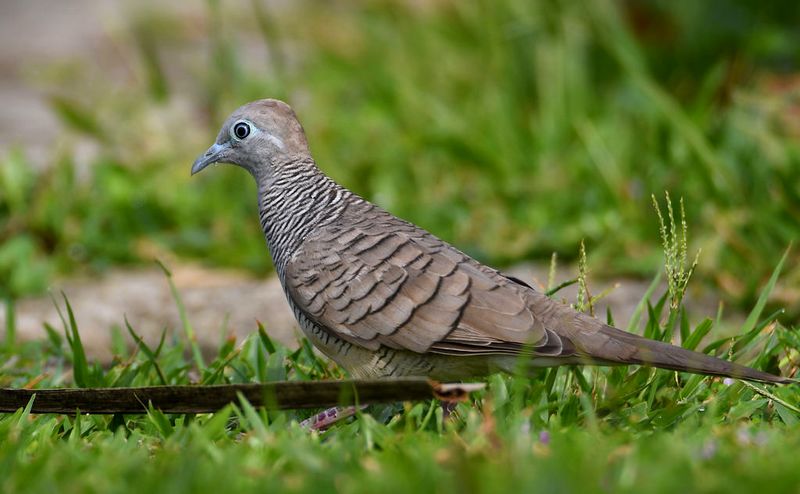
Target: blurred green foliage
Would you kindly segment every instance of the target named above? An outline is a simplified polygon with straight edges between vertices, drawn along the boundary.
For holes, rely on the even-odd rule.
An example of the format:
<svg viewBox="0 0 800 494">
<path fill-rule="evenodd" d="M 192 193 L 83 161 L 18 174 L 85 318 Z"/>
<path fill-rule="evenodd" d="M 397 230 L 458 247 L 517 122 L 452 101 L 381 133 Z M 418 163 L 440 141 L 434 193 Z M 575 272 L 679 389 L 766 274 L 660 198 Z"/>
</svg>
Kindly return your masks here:
<svg viewBox="0 0 800 494">
<path fill-rule="evenodd" d="M 797 73 L 800 13 L 790 1 L 763 6 L 737 0 L 702 2 L 630 1 L 438 1 L 426 2 L 296 2 L 272 9 L 260 3 L 208 1 L 207 10 L 194 18 L 133 8 L 129 26 L 113 39 L 134 76 L 124 87 L 107 79 L 103 70 L 69 60 L 39 80 L 72 137 L 93 141 L 99 152 L 84 177 L 69 146 L 59 150 L 47 172 L 33 173 L 23 153 L 12 153 L 0 161 L 0 276 L 2 293 L 15 296 L 40 290 L 54 273 L 150 260 L 163 251 L 262 274 L 270 268 L 255 213 L 255 191 L 247 174 L 226 166 L 188 181 L 189 164 L 212 140 L 225 116 L 241 103 L 261 97 L 279 97 L 293 104 L 306 128 L 315 158 L 323 169 L 343 184 L 488 262 L 503 263 L 558 254 L 573 259 L 584 237 L 598 273 L 651 273 L 660 263 L 658 225 L 649 202 L 652 193 L 683 197 L 695 247 L 703 247 L 697 274 L 738 301 L 751 301 L 788 244 L 798 237 L 800 218 L 800 80 Z M 787 263 L 787 285 L 800 283 L 800 257 L 795 251 Z"/>
</svg>

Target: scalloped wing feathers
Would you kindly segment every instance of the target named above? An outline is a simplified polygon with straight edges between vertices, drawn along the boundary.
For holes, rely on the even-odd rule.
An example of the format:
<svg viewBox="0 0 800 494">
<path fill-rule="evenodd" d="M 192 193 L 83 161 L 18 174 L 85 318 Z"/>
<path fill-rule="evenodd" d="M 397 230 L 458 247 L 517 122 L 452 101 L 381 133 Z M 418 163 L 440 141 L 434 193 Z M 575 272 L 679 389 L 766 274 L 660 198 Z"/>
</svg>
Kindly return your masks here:
<svg viewBox="0 0 800 494">
<path fill-rule="evenodd" d="M 535 292 L 504 277 L 496 271 L 482 265 L 428 233 L 400 220 L 389 229 L 382 224 L 393 219 L 380 214 L 371 222 L 363 220 L 350 225 L 327 226 L 309 237 L 290 259 L 286 269 L 286 289 L 303 310 L 318 323 L 347 341 L 375 350 L 381 345 L 422 353 L 427 352 L 460 355 L 518 354 L 526 349 L 534 354 L 553 356 L 572 355 L 575 348 L 546 327 L 535 313 Z"/>
</svg>

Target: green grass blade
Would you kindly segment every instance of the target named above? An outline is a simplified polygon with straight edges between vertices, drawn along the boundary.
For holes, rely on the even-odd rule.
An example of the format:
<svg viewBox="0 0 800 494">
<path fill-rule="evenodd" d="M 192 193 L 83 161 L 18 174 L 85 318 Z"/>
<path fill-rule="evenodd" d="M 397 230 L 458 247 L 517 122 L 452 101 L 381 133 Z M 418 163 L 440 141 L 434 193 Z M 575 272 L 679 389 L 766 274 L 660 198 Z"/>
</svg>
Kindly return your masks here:
<svg viewBox="0 0 800 494">
<path fill-rule="evenodd" d="M 705 336 L 710 332 L 713 327 L 713 320 L 707 318 L 697 326 L 694 331 L 692 331 L 686 339 L 682 341 L 684 349 L 695 350 Z"/>
<path fill-rule="evenodd" d="M 174 433 L 175 429 L 166 415 L 159 410 L 153 407 L 152 403 L 148 403 L 147 416 L 148 420 L 156 429 L 162 438 L 168 438 Z"/>
<path fill-rule="evenodd" d="M 241 412 L 243 416 L 243 422 L 260 437 L 267 437 L 267 425 L 264 419 L 247 399 L 240 393 L 238 393 L 239 405 L 241 408 Z"/>
<path fill-rule="evenodd" d="M 156 260 L 157 265 L 162 269 L 167 279 L 170 290 L 174 300 L 177 305 L 182 326 L 192 353 L 193 359 L 198 370 L 202 373 L 206 367 L 197 339 L 196 334 L 190 322 L 183 302 L 173 280 L 171 271 L 160 261 Z"/>
<path fill-rule="evenodd" d="M 783 255 L 773 271 L 767 283 L 761 293 L 755 305 L 749 314 L 742 327 L 741 332 L 748 333 L 755 328 L 767 302 L 775 286 L 791 249 L 791 244 L 785 251 Z"/>
<path fill-rule="evenodd" d="M 69 323 L 67 335 L 72 355 L 73 371 L 74 380 L 77 386 L 83 388 L 92 386 L 94 384 L 86 356 L 72 308 L 65 294 L 62 291 L 62 296 L 64 300 L 66 308 Z"/>
<path fill-rule="evenodd" d="M 274 354 L 276 350 L 275 351 L 275 346 L 266 331 L 263 325 L 260 321 L 257 321 L 258 332 L 260 340 L 268 354 Z"/>
<path fill-rule="evenodd" d="M 648 303 L 659 284 L 662 276 L 660 270 L 656 275 L 651 283 L 646 290 L 636 307 L 632 315 L 626 330 L 629 332 L 636 332 L 643 312 L 648 308 Z"/>
<path fill-rule="evenodd" d="M 144 354 L 155 370 L 161 384 L 167 386 L 168 382 L 163 373 L 157 359 L 157 353 L 152 351 L 139 335 L 134 331 L 127 318 L 127 316 L 124 316 L 124 322 L 127 330 L 139 349 Z M 165 332 L 162 332 L 161 341 L 159 345 L 159 350 L 163 344 L 165 336 Z"/>
<path fill-rule="evenodd" d="M 545 294 L 549 297 L 553 296 L 558 292 L 563 289 L 579 282 L 578 278 L 565 281 L 554 287 L 546 291 Z"/>
</svg>

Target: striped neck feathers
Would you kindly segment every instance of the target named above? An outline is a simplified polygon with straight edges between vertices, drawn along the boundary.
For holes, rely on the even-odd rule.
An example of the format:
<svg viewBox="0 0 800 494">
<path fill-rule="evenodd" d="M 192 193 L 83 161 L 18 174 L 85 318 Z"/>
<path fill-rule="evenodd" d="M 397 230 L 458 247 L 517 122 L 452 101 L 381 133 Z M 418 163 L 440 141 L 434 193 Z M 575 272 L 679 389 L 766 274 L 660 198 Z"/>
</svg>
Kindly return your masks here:
<svg viewBox="0 0 800 494">
<path fill-rule="evenodd" d="M 288 162 L 276 167 L 277 172 L 268 177 L 257 177 L 259 200 L 259 213 L 261 225 L 278 274 L 282 279 L 286 264 L 294 252 L 302 243 L 304 239 L 318 228 L 331 223 L 341 216 L 353 194 L 320 171 L 312 159 Z"/>
</svg>

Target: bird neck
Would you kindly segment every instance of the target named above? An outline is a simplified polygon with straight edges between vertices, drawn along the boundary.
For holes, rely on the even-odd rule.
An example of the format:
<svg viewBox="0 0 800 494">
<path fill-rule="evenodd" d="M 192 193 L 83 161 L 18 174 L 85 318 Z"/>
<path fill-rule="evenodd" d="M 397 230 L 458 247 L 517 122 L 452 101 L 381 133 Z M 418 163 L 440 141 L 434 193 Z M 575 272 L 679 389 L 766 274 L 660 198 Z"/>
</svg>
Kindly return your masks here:
<svg viewBox="0 0 800 494">
<path fill-rule="evenodd" d="M 346 207 L 347 199 L 353 194 L 332 180 L 319 169 L 311 158 L 291 160 L 273 167 L 274 172 L 268 176 L 256 177 L 258 185 L 260 222 L 278 275 L 283 281 L 285 268 L 293 253 L 302 243 L 304 239 L 316 229 L 333 222 L 340 216 Z"/>
</svg>

